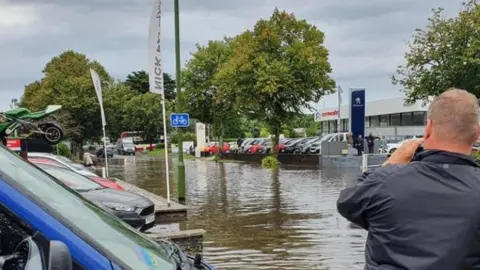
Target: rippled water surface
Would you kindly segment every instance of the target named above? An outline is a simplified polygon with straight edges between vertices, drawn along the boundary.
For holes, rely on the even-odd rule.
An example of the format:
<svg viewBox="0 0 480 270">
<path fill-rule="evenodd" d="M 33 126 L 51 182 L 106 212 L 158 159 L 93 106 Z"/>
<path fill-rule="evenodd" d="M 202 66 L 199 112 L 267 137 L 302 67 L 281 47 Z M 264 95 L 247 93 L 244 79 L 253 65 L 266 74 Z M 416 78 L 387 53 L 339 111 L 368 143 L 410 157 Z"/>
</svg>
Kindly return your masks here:
<svg viewBox="0 0 480 270">
<path fill-rule="evenodd" d="M 204 244 L 204 257 L 220 269 L 363 269 L 363 250 L 366 232 L 350 228 L 349 223 L 336 212 L 336 199 L 341 189 L 356 177 L 358 171 L 349 169 L 307 170 L 281 170 L 274 172 L 256 166 L 244 164 L 186 160 L 187 187 L 188 221 L 180 225 L 182 229 L 202 228 L 207 231 Z M 166 196 L 166 187 L 163 161 L 159 159 L 136 157 L 127 160 L 125 168 L 112 170 L 111 174 L 162 196 Z M 171 172 L 171 184 L 172 196 L 176 195 L 176 179 Z"/>
</svg>

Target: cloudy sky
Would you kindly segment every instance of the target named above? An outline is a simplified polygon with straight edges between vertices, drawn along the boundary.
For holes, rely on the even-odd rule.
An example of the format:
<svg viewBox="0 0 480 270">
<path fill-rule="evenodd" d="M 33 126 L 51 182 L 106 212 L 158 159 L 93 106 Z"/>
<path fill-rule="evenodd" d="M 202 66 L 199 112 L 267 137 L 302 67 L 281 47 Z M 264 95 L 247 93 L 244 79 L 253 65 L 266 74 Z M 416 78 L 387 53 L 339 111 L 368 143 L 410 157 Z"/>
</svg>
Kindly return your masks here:
<svg viewBox="0 0 480 270">
<path fill-rule="evenodd" d="M 334 70 L 333 76 L 344 90 L 353 87 L 366 87 L 368 100 L 392 97 L 403 95 L 391 84 L 390 77 L 397 65 L 402 63 L 405 50 L 405 41 L 409 40 L 415 28 L 424 27 L 433 7 L 444 7 L 450 16 L 459 12 L 461 0 L 321 0 L 180 0 L 181 18 L 181 50 L 182 64 L 187 60 L 196 43 L 203 44 L 212 39 L 219 39 L 226 35 L 235 35 L 253 26 L 258 19 L 269 17 L 275 7 L 295 13 L 298 18 L 305 18 L 326 33 L 326 45 L 330 52 L 330 60 Z M 11 99 L 21 97 L 25 85 L 42 77 L 41 71 L 50 58 L 67 49 L 72 49 L 84 53 L 90 58 L 100 61 L 112 75 L 123 80 L 127 74 L 135 70 L 147 69 L 147 41 L 149 17 L 152 6 L 152 0 L 0 0 L 0 108 L 7 108 Z M 165 71 L 171 73 L 175 71 L 173 12 L 173 0 L 165 0 L 163 20 L 163 50 L 165 61 Z M 335 106 L 336 97 L 326 97 L 326 107 Z"/>
</svg>

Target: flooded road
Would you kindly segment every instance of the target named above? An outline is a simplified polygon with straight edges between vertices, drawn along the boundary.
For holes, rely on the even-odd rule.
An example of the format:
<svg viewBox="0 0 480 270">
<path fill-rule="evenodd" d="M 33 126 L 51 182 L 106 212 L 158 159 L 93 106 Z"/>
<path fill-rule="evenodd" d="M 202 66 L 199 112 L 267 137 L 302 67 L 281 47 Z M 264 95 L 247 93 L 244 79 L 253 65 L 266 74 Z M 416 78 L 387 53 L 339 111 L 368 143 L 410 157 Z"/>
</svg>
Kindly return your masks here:
<svg viewBox="0 0 480 270">
<path fill-rule="evenodd" d="M 186 160 L 187 186 L 188 221 L 180 225 L 182 229 L 192 229 L 201 228 L 207 231 L 204 244 L 204 257 L 220 269 L 363 269 L 363 250 L 366 234 L 363 230 L 351 229 L 348 222 L 336 212 L 336 201 L 339 191 L 358 174 L 357 170 L 342 169 L 314 170 L 288 170 L 270 171 L 256 166 L 244 164 Z M 159 159 L 137 157 L 128 160 L 124 169 L 111 170 L 111 176 L 116 176 L 158 194 L 166 197 L 163 161 Z M 171 183 L 172 197 L 176 194 L 175 174 L 171 173 Z"/>
</svg>

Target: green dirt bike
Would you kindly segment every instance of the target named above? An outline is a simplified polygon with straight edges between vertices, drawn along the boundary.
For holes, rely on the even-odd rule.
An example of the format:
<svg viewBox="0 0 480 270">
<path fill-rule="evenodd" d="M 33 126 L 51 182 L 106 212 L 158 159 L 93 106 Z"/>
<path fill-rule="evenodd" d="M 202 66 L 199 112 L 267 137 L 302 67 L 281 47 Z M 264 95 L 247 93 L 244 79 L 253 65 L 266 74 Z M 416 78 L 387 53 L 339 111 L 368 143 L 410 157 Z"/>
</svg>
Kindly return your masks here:
<svg viewBox="0 0 480 270">
<path fill-rule="evenodd" d="M 14 131 L 18 131 L 16 137 L 22 138 L 26 138 L 36 134 L 41 135 L 44 141 L 51 145 L 55 145 L 62 141 L 64 135 L 63 131 L 53 114 L 63 107 L 60 105 L 48 105 L 44 111 L 32 112 L 25 108 L 18 108 L 7 111 L 0 114 L 0 139 L 4 142 L 8 136 L 12 135 Z"/>
</svg>

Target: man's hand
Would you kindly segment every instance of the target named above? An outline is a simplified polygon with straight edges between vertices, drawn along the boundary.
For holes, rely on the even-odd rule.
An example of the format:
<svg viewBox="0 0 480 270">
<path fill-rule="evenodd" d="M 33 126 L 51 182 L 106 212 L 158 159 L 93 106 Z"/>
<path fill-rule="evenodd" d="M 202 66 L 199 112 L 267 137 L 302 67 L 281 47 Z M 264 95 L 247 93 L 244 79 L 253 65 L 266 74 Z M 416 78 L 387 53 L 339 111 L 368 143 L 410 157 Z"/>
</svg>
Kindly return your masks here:
<svg viewBox="0 0 480 270">
<path fill-rule="evenodd" d="M 382 166 L 384 167 L 385 166 L 395 164 L 409 164 L 412 159 L 418 147 L 423 143 L 423 139 L 412 139 L 404 142 L 390 157 Z"/>
</svg>

